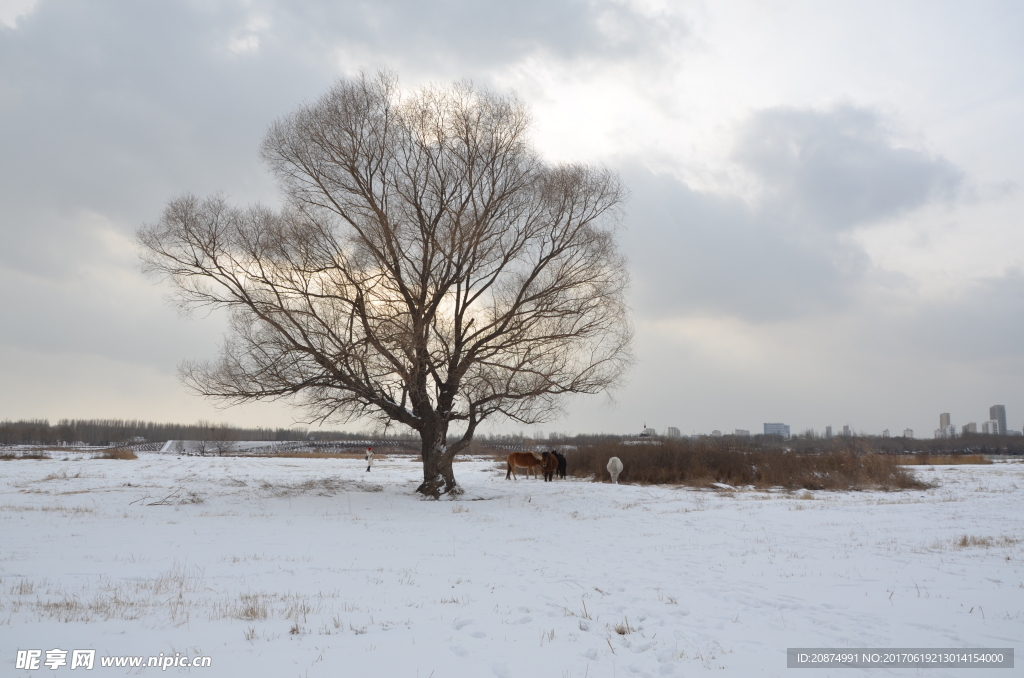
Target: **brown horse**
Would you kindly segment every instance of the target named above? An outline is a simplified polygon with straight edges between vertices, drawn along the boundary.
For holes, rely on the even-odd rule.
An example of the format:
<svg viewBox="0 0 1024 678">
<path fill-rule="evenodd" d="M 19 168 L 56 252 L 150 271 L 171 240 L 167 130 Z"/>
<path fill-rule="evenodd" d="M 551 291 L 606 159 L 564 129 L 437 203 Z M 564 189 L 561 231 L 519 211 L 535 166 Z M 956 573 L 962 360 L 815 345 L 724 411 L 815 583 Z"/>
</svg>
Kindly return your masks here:
<svg viewBox="0 0 1024 678">
<path fill-rule="evenodd" d="M 512 478 L 517 480 L 516 471 L 517 467 L 526 469 L 527 478 L 529 473 L 533 469 L 535 479 L 537 476 L 537 468 L 543 469 L 544 458 L 540 453 L 534 452 L 514 452 L 508 455 L 507 459 L 508 471 L 507 469 L 506 479 Z"/>
<path fill-rule="evenodd" d="M 554 475 L 558 470 L 559 466 L 559 460 L 554 451 L 543 453 L 542 470 L 544 474 L 545 481 L 553 481 Z"/>
</svg>

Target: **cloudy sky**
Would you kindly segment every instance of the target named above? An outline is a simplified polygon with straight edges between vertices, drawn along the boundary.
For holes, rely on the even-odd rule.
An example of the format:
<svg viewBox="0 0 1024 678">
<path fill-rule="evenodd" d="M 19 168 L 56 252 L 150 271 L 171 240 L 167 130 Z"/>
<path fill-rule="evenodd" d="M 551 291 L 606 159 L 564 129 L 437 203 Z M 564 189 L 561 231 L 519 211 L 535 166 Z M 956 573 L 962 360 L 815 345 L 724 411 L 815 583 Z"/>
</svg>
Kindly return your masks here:
<svg viewBox="0 0 1024 678">
<path fill-rule="evenodd" d="M 302 416 L 279 404 L 221 410 L 186 391 L 175 376 L 181 360 L 214 357 L 224 326 L 221 318 L 182 318 L 166 301 L 167 288 L 141 275 L 132 235 L 178 193 L 224 193 L 240 203 L 278 201 L 277 189 L 256 154 L 268 122 L 324 92 L 337 77 L 390 67 L 406 86 L 468 78 L 499 91 L 515 90 L 535 112 L 534 142 L 549 159 L 601 163 L 620 172 L 631 192 L 621 246 L 631 259 L 638 365 L 613 404 L 597 396 L 572 402 L 564 419 L 526 432 L 627 432 L 675 425 L 687 433 L 752 429 L 780 420 L 799 430 L 845 425 L 867 433 L 914 431 L 929 437 L 943 411 L 958 425 L 988 419 L 988 405 L 1005 403 L 1011 429 L 1024 425 L 1024 9 L 1020 2 L 834 2 L 599 0 L 296 2 L 209 0 L 143 3 L 127 0 L 0 0 L 0 419 L 112 417 L 288 426 Z"/>
</svg>

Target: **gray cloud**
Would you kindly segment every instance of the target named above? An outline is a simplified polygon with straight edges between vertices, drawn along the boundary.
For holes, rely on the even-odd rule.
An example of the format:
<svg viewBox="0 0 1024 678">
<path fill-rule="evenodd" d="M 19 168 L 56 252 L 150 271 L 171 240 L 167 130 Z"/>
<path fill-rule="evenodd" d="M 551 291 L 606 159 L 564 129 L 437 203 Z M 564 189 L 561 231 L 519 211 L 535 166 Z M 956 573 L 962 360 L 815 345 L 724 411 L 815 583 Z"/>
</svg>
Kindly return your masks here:
<svg viewBox="0 0 1024 678">
<path fill-rule="evenodd" d="M 672 177 L 654 175 L 634 168 L 624 174 L 632 193 L 628 209 L 628 239 L 623 239 L 634 270 L 635 303 L 644 314 L 667 315 L 698 313 L 736 316 L 759 322 L 803 316 L 847 303 L 850 289 L 869 264 L 862 251 L 839 245 L 832 235 L 798 237 L 737 198 L 698 192 Z"/>
<path fill-rule="evenodd" d="M 252 2 L 139 4 L 122 0 L 100 0 L 86 5 L 69 0 L 40 0 L 33 11 L 20 19 L 17 28 L 0 27 L 0 151 L 0 196 L 6 209 L 0 223 L 7 247 L 0 256 L 9 265 L 42 265 L 36 234 L 60 230 L 56 215 L 86 208 L 118 221 L 119 228 L 153 216 L 166 198 L 184 189 L 202 193 L 222 189 L 245 200 L 276 194 L 255 157 L 265 125 L 306 99 L 317 97 L 338 74 L 338 69 L 410 64 L 411 75 L 448 79 L 487 74 L 485 69 L 539 49 L 554 56 L 616 59 L 651 47 L 650 32 L 661 26 L 612 2 L 528 0 L 524 3 L 477 2 Z M 372 62 L 338 63 L 338 52 L 371 55 Z"/>
<path fill-rule="evenodd" d="M 891 329 L 890 335 L 902 343 L 896 348 L 909 352 L 928 355 L 939 364 L 950 364 L 954 363 L 984 365 L 996 371 L 1005 370 L 1006 361 L 1021 362 L 1021 347 L 1024 343 L 1024 274 L 1019 270 L 1012 270 L 1003 274 L 980 280 L 937 302 L 919 305 L 887 323 Z M 879 341 L 879 350 L 890 351 L 894 349 L 882 336 Z"/>
<path fill-rule="evenodd" d="M 558 59 L 619 59 L 651 49 L 650 36 L 663 28 L 616 2 L 527 0 L 523 3 L 451 1 L 443 2 L 179 2 L 144 4 L 122 0 L 99 0 L 85 4 L 68 0 L 42 0 L 12 28 L 0 25 L 0 205 L 0 278 L 14 293 L 4 303 L 0 343 L 46 351 L 74 351 L 161 366 L 207 349 L 219 326 L 207 323 L 182 325 L 174 312 L 160 303 L 160 293 L 138 275 L 136 256 L 124 243 L 141 223 L 155 218 L 167 199 L 185 190 L 203 194 L 221 190 L 241 202 L 276 199 L 277 190 L 257 160 L 258 143 L 268 122 L 323 92 L 340 71 L 392 65 L 406 78 L 487 78 L 487 69 L 537 51 Z"/>
<path fill-rule="evenodd" d="M 753 116 L 742 129 L 735 154 L 736 159 L 759 179 L 770 192 L 766 209 L 778 211 L 778 218 L 806 220 L 820 228 L 845 229 L 912 210 L 933 199 L 952 197 L 962 181 L 962 172 L 945 159 L 932 157 L 923 151 L 902 147 L 887 129 L 883 118 L 873 110 L 843 105 L 824 111 L 782 107 L 762 111 Z"/>
<path fill-rule="evenodd" d="M 616 59 L 655 49 L 663 38 L 672 32 L 664 22 L 638 14 L 621 3 L 581 0 L 525 0 L 513 3 L 500 1 L 446 0 L 436 2 L 392 1 L 379 2 L 259 3 L 254 6 L 269 13 L 282 29 L 293 35 L 306 34 L 324 45 L 339 45 L 400 59 L 421 66 L 430 63 L 439 65 L 458 60 L 461 68 L 481 69 L 509 63 L 537 49 L 562 59 L 585 58 Z"/>
<path fill-rule="evenodd" d="M 630 253 L 635 269 L 637 304 L 644 312 L 726 314 L 757 322 L 788 319 L 843 308 L 857 297 L 857 288 L 870 268 L 869 256 L 841 235 L 851 228 L 900 214 L 953 195 L 962 181 L 962 173 L 947 160 L 899 146 L 879 114 L 869 109 L 841 106 L 828 110 L 777 108 L 758 112 L 740 128 L 734 157 L 764 185 L 766 196 L 751 205 L 736 197 L 696 191 L 676 179 L 633 168 L 626 171 L 633 194 L 629 207 Z"/>
</svg>

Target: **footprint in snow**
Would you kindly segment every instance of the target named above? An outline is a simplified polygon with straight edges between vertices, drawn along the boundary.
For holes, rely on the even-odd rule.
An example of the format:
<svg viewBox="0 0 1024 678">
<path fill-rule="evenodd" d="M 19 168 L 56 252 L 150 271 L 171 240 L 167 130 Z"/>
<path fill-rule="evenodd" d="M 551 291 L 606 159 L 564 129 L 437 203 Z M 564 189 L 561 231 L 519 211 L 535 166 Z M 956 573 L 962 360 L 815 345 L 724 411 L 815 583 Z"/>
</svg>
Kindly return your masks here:
<svg viewBox="0 0 1024 678">
<path fill-rule="evenodd" d="M 531 616 L 527 616 L 520 619 L 515 623 L 518 624 L 526 624 L 532 622 L 532 618 Z"/>
<path fill-rule="evenodd" d="M 452 628 L 456 630 L 460 630 L 465 627 L 473 623 L 473 620 L 459 620 L 452 623 Z"/>
<path fill-rule="evenodd" d="M 493 674 L 498 678 L 511 678 L 511 671 L 505 665 L 501 664 L 492 664 L 491 669 Z"/>
<path fill-rule="evenodd" d="M 453 646 L 449 648 L 454 654 L 458 656 L 463 657 L 467 656 L 469 653 L 466 649 L 461 646 Z"/>
<path fill-rule="evenodd" d="M 482 631 L 478 631 L 471 634 L 471 636 L 475 638 L 483 638 L 487 637 L 487 633 Z"/>
</svg>

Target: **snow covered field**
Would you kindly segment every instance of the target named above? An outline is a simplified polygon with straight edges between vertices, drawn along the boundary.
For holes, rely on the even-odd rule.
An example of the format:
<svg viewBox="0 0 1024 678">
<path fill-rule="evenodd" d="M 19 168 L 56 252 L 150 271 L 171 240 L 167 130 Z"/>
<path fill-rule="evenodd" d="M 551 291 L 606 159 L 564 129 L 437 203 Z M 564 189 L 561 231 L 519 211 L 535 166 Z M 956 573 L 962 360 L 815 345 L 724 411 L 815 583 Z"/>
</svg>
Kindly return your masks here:
<svg viewBox="0 0 1024 678">
<path fill-rule="evenodd" d="M 786 669 L 786 647 L 1014 647 L 1024 635 L 1024 463 L 914 469 L 937 488 L 926 491 L 841 493 L 730 492 L 561 481 L 507 480 L 495 462 L 457 462 L 455 475 L 467 491 L 462 501 L 422 501 L 411 493 L 422 475 L 415 459 L 380 460 L 369 474 L 359 459 L 209 458 L 143 454 L 139 460 L 9 461 L 0 465 L 0 675 L 123 675 L 130 669 L 99 668 L 99 657 L 110 655 L 207 655 L 213 667 L 167 670 L 203 676 L 569 677 L 718 675 L 819 677 L 825 671 Z M 97 649 L 96 669 L 15 671 L 17 649 Z M 1021 657 L 1015 669 L 850 669 L 828 675 L 1020 675 Z"/>
</svg>

